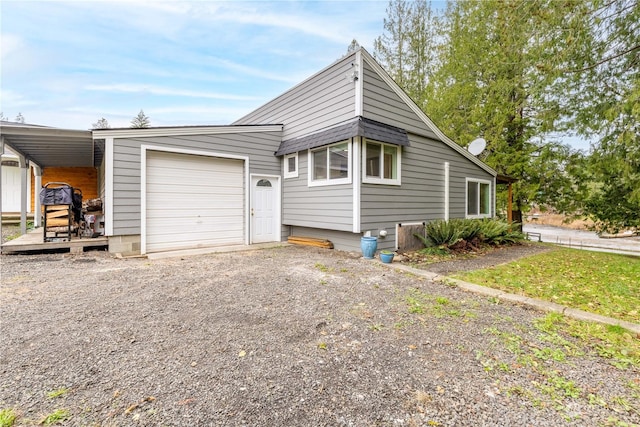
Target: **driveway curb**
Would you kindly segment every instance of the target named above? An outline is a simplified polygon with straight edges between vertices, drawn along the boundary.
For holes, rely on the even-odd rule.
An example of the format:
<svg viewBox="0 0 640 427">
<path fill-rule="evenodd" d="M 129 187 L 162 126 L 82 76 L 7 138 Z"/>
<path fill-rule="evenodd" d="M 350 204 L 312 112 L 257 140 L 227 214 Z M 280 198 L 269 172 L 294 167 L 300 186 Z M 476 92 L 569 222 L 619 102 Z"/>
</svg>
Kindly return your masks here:
<svg viewBox="0 0 640 427">
<path fill-rule="evenodd" d="M 449 277 L 403 265 L 393 263 L 389 264 L 385 264 L 380 262 L 380 264 L 398 270 L 423 277 L 433 281 L 455 286 L 466 291 L 495 298 L 513 303 L 526 305 L 545 312 L 555 312 L 579 320 L 596 322 L 603 324 L 623 327 L 640 337 L 640 324 L 633 323 L 572 308 L 559 304 L 547 301 L 510 293 Z"/>
</svg>

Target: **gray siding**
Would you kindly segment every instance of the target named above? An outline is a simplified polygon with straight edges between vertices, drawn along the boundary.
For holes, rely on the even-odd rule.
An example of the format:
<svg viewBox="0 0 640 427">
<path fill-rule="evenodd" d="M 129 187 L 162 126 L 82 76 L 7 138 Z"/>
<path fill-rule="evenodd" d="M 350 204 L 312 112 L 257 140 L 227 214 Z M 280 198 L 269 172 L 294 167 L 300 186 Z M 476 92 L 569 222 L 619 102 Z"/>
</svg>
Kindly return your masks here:
<svg viewBox="0 0 640 427">
<path fill-rule="evenodd" d="M 298 178 L 287 178 L 283 180 L 283 225 L 322 228 L 331 230 L 352 231 L 353 217 L 353 184 L 348 184 L 308 187 L 308 158 L 307 151 L 299 153 L 298 161 L 299 173 Z"/>
<path fill-rule="evenodd" d="M 361 187 L 361 231 L 372 231 L 372 235 L 377 235 L 377 230 L 385 228 L 389 234 L 384 241 L 389 242 L 395 239 L 395 223 L 405 223 L 420 222 L 444 218 L 445 211 L 445 186 L 444 163 L 448 161 L 450 165 L 449 184 L 449 218 L 465 218 L 466 178 L 484 179 L 493 181 L 493 176 L 443 143 L 421 136 L 410 134 L 411 147 L 403 147 L 402 156 L 401 187 L 363 183 Z"/>
<path fill-rule="evenodd" d="M 281 142 L 281 132 L 249 132 L 229 134 L 132 138 L 115 138 L 113 145 L 113 235 L 136 235 L 141 233 L 141 157 L 141 144 L 210 152 L 214 153 L 245 156 L 249 157 L 250 173 L 279 175 L 281 169 L 280 160 L 273 155 Z"/>
<path fill-rule="evenodd" d="M 363 116 L 367 118 L 405 129 L 409 132 L 423 135 L 437 140 L 438 138 L 404 101 L 397 95 L 366 61 L 363 61 Z"/>
<path fill-rule="evenodd" d="M 351 119 L 355 116 L 355 83 L 350 81 L 346 76 L 352 71 L 353 58 L 350 56 L 339 61 L 303 82 L 239 120 L 232 124 L 284 124 L 283 139 L 289 139 L 306 135 L 335 124 Z"/>
</svg>

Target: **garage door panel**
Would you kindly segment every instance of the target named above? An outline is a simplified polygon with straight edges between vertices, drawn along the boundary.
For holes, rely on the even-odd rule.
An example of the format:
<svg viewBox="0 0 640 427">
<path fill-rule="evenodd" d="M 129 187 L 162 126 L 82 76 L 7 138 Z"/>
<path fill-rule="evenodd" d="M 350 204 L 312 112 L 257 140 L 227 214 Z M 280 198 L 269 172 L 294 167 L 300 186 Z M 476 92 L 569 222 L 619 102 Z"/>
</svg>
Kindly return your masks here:
<svg viewBox="0 0 640 427">
<path fill-rule="evenodd" d="M 244 164 L 242 160 L 153 151 L 149 150 L 147 154 L 146 185 L 146 251 L 149 252 L 229 244 L 240 244 L 244 242 L 244 214 L 245 210 L 244 179 Z"/>
<path fill-rule="evenodd" d="M 215 181 L 216 185 L 223 187 L 232 187 L 234 188 L 241 187 L 242 181 L 238 182 L 238 179 L 242 180 L 243 174 L 223 174 L 221 173 L 217 174 L 191 173 L 192 171 L 188 171 L 189 173 L 180 173 L 180 171 L 170 170 L 165 170 L 164 174 L 158 174 L 154 176 L 148 175 L 154 184 L 160 187 L 165 186 L 171 186 L 175 185 L 174 178 L 178 177 L 197 186 L 207 186 L 211 181 Z"/>
<path fill-rule="evenodd" d="M 162 237 L 164 243 L 166 244 L 179 242 L 188 245 L 192 243 L 197 244 L 209 243 L 211 237 L 203 238 L 195 238 L 185 241 L 182 237 L 182 233 L 174 232 L 176 233 L 164 233 L 160 236 L 157 237 Z M 218 239 L 234 238 L 235 232 L 240 230 L 216 230 L 212 232 L 211 231 L 211 235 Z"/>
<path fill-rule="evenodd" d="M 159 234 L 170 233 L 174 230 L 177 232 L 184 232 L 192 229 L 196 227 L 212 227 L 214 230 L 221 227 L 230 228 L 237 228 L 242 229 L 243 227 L 237 223 L 237 218 L 233 215 L 214 217 L 200 217 L 194 220 L 192 217 L 164 215 L 165 216 L 158 216 L 154 218 L 154 224 L 162 229 L 148 231 L 147 235 L 154 234 L 161 235 Z M 177 222 L 181 226 L 176 226 Z"/>
<path fill-rule="evenodd" d="M 215 200 L 195 200 L 192 198 L 187 198 L 179 197 L 173 198 L 171 202 L 165 202 L 152 199 L 147 204 L 147 211 L 155 210 L 159 211 L 170 210 L 183 210 L 188 207 L 192 209 L 201 210 L 218 210 L 222 211 L 230 209 L 242 209 L 244 206 L 244 201 L 237 200 L 233 197 L 217 196 Z"/>
</svg>

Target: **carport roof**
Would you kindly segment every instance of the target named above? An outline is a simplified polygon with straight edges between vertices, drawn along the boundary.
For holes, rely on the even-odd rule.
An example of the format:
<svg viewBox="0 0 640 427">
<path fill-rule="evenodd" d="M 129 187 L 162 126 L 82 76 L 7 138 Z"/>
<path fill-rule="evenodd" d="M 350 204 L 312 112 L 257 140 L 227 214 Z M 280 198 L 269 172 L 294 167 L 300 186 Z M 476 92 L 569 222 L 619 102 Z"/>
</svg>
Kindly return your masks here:
<svg viewBox="0 0 640 427">
<path fill-rule="evenodd" d="M 99 141 L 93 142 L 92 131 L 88 130 L 79 130 L 63 129 L 2 121 L 0 125 L 0 137 L 10 150 L 43 168 L 50 167 L 92 167 L 101 163 L 103 154 Z"/>
</svg>

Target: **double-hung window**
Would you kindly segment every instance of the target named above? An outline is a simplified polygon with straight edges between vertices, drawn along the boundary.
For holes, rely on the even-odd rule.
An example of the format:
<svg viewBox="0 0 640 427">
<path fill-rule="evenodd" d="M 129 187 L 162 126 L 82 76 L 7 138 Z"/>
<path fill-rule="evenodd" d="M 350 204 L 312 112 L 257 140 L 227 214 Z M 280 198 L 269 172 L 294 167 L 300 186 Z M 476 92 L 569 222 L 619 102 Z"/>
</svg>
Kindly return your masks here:
<svg viewBox="0 0 640 427">
<path fill-rule="evenodd" d="M 397 185 L 401 185 L 401 172 L 400 174 L 401 155 L 400 146 L 365 140 L 363 156 L 363 172 L 364 170 L 363 182 L 367 183 Z"/>
<path fill-rule="evenodd" d="M 351 183 L 351 171 L 350 167 L 351 159 L 351 151 L 349 142 L 345 141 L 315 149 L 309 151 L 309 158 L 310 162 L 309 173 L 309 185 L 313 186 Z"/>
<path fill-rule="evenodd" d="M 467 190 L 466 216 L 469 218 L 474 218 L 491 217 L 491 181 L 471 179 L 467 178 L 467 185 L 466 192 Z"/>
</svg>

